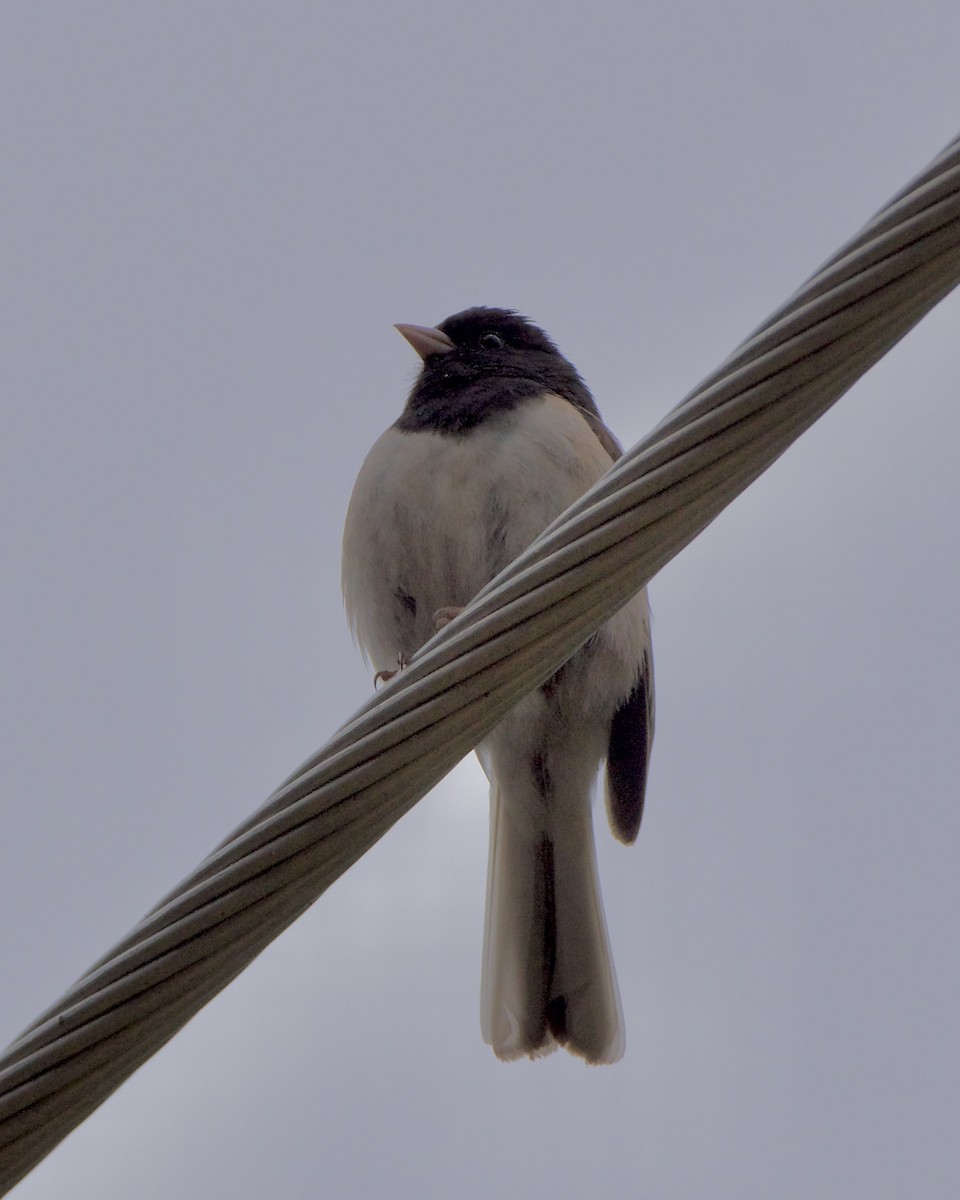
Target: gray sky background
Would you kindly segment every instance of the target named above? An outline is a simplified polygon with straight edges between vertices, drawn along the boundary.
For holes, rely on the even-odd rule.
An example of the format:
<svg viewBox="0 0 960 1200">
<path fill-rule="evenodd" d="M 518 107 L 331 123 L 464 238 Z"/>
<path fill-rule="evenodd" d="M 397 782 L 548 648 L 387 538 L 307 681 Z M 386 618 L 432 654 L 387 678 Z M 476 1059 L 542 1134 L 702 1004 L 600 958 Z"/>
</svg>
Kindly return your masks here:
<svg viewBox="0 0 960 1200">
<path fill-rule="evenodd" d="M 958 131 L 960 9 L 953 0 L 894 3 L 439 3 L 7 3 L 0 10 L 4 376 L 0 471 L 3 584 L 0 791 L 0 1039 L 11 1040 L 364 701 L 372 683 L 342 619 L 339 533 L 353 478 L 370 443 L 397 415 L 417 364 L 392 322 L 429 323 L 477 302 L 517 307 L 543 324 L 580 368 L 621 440 L 632 444 Z M 589 1069 L 567 1056 L 502 1066 L 480 1039 L 477 1007 L 487 838 L 485 784 L 468 760 L 25 1181 L 17 1198 L 218 1196 L 617 1197 L 953 1197 L 960 1168 L 957 726 L 960 297 L 950 298 L 653 582 L 659 722 L 645 828 L 632 852 L 599 835 L 604 892 L 627 1020 L 628 1056 L 615 1068 Z"/>
</svg>

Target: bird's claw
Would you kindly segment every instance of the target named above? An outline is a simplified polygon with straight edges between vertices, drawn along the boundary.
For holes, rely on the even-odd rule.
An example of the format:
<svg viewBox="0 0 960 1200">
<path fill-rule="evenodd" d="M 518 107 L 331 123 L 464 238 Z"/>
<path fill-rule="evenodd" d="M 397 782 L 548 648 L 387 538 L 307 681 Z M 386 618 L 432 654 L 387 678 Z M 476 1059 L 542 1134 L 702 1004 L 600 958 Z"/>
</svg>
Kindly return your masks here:
<svg viewBox="0 0 960 1200">
<path fill-rule="evenodd" d="M 463 607 L 451 606 L 439 608 L 434 614 L 434 623 L 437 633 L 441 630 L 463 611 Z"/>
<path fill-rule="evenodd" d="M 397 668 L 392 670 L 382 670 L 377 672 L 374 677 L 374 686 L 375 690 L 379 684 L 388 682 L 393 678 L 408 665 L 406 657 L 401 651 L 397 656 Z"/>
</svg>

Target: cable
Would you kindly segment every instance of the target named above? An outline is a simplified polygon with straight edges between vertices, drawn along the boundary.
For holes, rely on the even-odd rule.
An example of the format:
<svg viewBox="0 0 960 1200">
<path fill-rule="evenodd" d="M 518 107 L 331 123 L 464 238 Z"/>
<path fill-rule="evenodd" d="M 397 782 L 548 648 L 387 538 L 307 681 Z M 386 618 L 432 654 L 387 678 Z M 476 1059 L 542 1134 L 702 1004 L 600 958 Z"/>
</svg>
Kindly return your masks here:
<svg viewBox="0 0 960 1200">
<path fill-rule="evenodd" d="M 212 998 L 455 765 L 520 697 L 549 677 L 591 633 L 708 524 L 960 280 L 960 138 L 843 247 L 713 373 L 496 579 L 386 686 L 8 1049 L 0 1061 L 0 1195 L 4 1193 Z"/>
</svg>

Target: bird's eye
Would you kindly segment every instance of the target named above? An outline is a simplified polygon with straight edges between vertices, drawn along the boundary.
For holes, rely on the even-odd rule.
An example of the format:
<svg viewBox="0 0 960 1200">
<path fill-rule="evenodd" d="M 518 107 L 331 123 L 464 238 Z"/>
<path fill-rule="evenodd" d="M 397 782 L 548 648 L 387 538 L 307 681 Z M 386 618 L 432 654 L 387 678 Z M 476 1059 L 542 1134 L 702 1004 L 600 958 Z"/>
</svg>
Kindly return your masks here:
<svg viewBox="0 0 960 1200">
<path fill-rule="evenodd" d="M 479 339 L 479 347 L 486 350 L 498 350 L 504 348 L 504 340 L 499 334 L 488 332 L 481 335 Z"/>
</svg>

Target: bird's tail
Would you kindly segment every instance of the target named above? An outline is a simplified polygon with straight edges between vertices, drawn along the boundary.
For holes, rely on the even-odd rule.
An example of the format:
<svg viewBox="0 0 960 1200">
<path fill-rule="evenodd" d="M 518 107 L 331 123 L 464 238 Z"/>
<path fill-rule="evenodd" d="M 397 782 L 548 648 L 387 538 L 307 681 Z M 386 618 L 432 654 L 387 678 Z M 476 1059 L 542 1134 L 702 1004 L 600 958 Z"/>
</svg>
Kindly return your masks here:
<svg viewBox="0 0 960 1200">
<path fill-rule="evenodd" d="M 556 795 L 547 809 L 540 807 L 540 819 L 527 820 L 532 807 L 510 804 L 494 777 L 491 783 L 490 843 L 483 962 L 481 1016 L 483 1036 L 501 1059 L 545 1055 L 559 1044 L 593 1064 L 617 1061 L 624 1052 L 624 1023 L 599 888 L 591 806 L 580 796 L 567 805 Z"/>
</svg>

